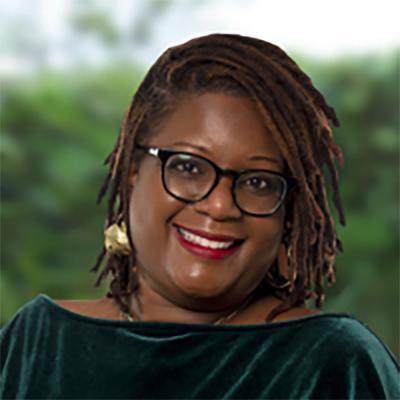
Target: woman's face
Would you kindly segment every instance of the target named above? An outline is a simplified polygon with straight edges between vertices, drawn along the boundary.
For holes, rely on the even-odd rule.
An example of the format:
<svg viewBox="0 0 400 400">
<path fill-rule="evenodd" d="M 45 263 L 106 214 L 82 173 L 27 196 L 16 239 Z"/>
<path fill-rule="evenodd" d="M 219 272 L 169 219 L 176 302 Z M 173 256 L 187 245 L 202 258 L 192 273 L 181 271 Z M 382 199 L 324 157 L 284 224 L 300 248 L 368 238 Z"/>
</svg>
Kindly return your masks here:
<svg viewBox="0 0 400 400">
<path fill-rule="evenodd" d="M 232 178 L 223 177 L 215 189 L 204 199 L 191 205 L 176 199 L 164 190 L 161 178 L 160 159 L 146 154 L 137 171 L 133 171 L 130 181 L 132 188 L 130 202 L 130 226 L 137 255 L 137 264 L 140 281 L 158 295 L 179 306 L 195 310 L 213 310 L 239 303 L 258 286 L 276 257 L 283 231 L 284 211 L 283 206 L 272 216 L 261 218 L 243 214 L 235 205 L 231 192 Z M 174 113 L 167 117 L 158 132 L 154 134 L 146 145 L 167 149 L 187 151 L 206 157 L 221 167 L 235 170 L 248 169 L 266 169 L 283 172 L 283 159 L 278 148 L 269 135 L 253 102 L 247 98 L 221 94 L 207 94 L 187 96 L 179 103 Z M 238 249 L 227 256 L 218 258 L 193 252 L 179 240 L 177 226 L 210 234 L 234 237 L 244 240 Z"/>
</svg>

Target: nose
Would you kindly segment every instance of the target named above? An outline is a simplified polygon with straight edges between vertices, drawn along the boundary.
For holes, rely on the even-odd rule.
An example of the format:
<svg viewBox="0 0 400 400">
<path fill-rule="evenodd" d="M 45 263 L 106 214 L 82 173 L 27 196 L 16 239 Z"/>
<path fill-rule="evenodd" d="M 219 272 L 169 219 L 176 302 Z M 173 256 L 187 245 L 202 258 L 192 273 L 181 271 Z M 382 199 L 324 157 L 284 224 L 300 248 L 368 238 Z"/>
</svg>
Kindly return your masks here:
<svg viewBox="0 0 400 400">
<path fill-rule="evenodd" d="M 217 220 L 237 219 L 241 217 L 242 213 L 236 205 L 233 198 L 232 187 L 232 178 L 225 176 L 220 179 L 217 185 L 206 198 L 193 204 L 195 210 L 200 213 L 209 215 L 212 219 Z"/>
</svg>

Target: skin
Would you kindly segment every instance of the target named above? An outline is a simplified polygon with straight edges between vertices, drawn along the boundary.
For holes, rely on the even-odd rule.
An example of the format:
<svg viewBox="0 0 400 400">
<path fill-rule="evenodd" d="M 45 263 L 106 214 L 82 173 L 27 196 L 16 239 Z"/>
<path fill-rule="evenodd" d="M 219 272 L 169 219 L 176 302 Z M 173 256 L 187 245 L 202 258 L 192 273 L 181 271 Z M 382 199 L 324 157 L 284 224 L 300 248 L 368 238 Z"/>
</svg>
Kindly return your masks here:
<svg viewBox="0 0 400 400">
<path fill-rule="evenodd" d="M 161 180 L 160 162 L 158 158 L 146 154 L 139 166 L 133 165 L 129 183 L 131 191 L 130 204 L 130 227 L 137 256 L 136 272 L 139 279 L 138 303 L 133 299 L 131 306 L 134 315 L 140 315 L 142 320 L 191 323 L 211 323 L 238 308 L 258 285 L 276 258 L 284 227 L 285 210 L 282 206 L 274 215 L 262 218 L 245 215 L 234 204 L 231 193 L 231 178 L 224 177 L 208 198 L 193 204 L 188 204 L 174 198 L 164 191 Z M 178 105 L 176 109 L 163 123 L 159 131 L 152 134 L 146 145 L 170 149 L 187 151 L 207 157 L 223 168 L 228 168 L 236 170 L 254 168 L 283 172 L 284 161 L 278 147 L 272 139 L 252 101 L 247 98 L 223 94 L 208 93 L 200 95 L 187 96 Z M 177 240 L 174 224 L 203 231 L 246 239 L 239 250 L 229 257 L 218 260 L 211 260 L 191 254 Z M 281 301 L 275 297 L 265 296 L 249 306 L 228 323 L 236 324 L 264 322 L 266 314 Z M 119 311 L 112 299 L 102 299 L 90 304 L 61 302 L 59 304 L 76 312 L 113 319 Z M 303 308 L 294 308 L 276 318 L 277 321 L 310 314 L 314 311 Z M 249 159 L 257 155 L 258 159 Z"/>
</svg>

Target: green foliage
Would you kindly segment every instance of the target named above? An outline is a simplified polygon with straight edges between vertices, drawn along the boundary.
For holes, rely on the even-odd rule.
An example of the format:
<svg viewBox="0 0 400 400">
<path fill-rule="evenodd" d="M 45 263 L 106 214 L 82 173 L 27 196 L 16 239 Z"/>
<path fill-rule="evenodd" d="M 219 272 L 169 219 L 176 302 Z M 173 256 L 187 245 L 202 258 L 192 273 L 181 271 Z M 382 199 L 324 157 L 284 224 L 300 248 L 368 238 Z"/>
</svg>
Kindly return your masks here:
<svg viewBox="0 0 400 400">
<path fill-rule="evenodd" d="M 1 147 L 3 174 L 1 183 L 3 192 L 1 212 L 3 237 L 2 260 L 1 314 L 3 323 L 9 319 L 18 307 L 39 293 L 44 292 L 55 298 L 99 298 L 107 288 L 92 289 L 96 277 L 88 272 L 101 247 L 105 206 L 95 207 L 95 197 L 106 173 L 101 163 L 112 149 L 123 113 L 144 73 L 134 66 L 116 66 L 103 71 L 77 70 L 63 75 L 45 71 L 21 81 L 6 82 L 3 86 L 3 117 Z M 357 59 L 342 59 L 332 63 L 317 63 L 294 56 L 337 111 L 341 124 L 335 135 L 345 154 L 345 166 L 341 174 L 343 198 L 347 215 L 347 228 L 338 228 L 346 250 L 338 259 L 338 282 L 328 293 L 326 310 L 351 312 L 367 323 L 397 353 L 398 321 L 398 228 L 399 224 L 398 195 L 399 148 L 396 107 L 398 103 L 396 57 L 390 55 Z"/>
<path fill-rule="evenodd" d="M 95 11 L 91 10 L 88 12 L 81 12 L 74 14 L 70 15 L 70 22 L 75 31 L 79 33 L 79 34 L 92 33 L 97 37 L 101 38 L 105 43 L 110 44 L 118 43 L 119 35 L 117 31 L 111 22 L 107 14 L 99 10 Z"/>
<path fill-rule="evenodd" d="M 3 176 L 2 221 L 4 243 L 2 254 L 2 266 L 3 294 L 7 300 L 1 303 L 3 320 L 8 320 L 18 306 L 39 292 L 51 293 L 57 297 L 98 296 L 98 293 L 88 291 L 96 278 L 87 272 L 101 247 L 105 208 L 96 208 L 95 197 L 106 173 L 102 163 L 112 148 L 125 110 L 141 75 L 133 65 L 99 72 L 91 71 L 79 71 L 63 76 L 45 72 L 24 82 L 9 82 L 4 85 L 3 92 L 4 115 L 3 120 L 2 145 Z"/>
<path fill-rule="evenodd" d="M 328 103 L 334 105 L 342 126 L 335 130 L 335 137 L 344 151 L 345 165 L 341 173 L 341 191 L 347 217 L 347 227 L 337 229 L 344 244 L 345 252 L 337 259 L 338 283 L 328 292 L 327 311 L 344 311 L 354 313 L 384 339 L 398 355 L 399 319 L 399 273 L 398 269 L 399 255 L 399 211 L 398 207 L 399 179 L 399 157 L 398 116 L 399 94 L 395 87 L 398 81 L 398 71 L 396 54 L 389 54 L 382 56 L 366 56 L 359 59 L 340 59 L 333 63 L 314 64 L 307 60 L 298 63 L 313 79 L 314 84 L 324 93 Z"/>
</svg>

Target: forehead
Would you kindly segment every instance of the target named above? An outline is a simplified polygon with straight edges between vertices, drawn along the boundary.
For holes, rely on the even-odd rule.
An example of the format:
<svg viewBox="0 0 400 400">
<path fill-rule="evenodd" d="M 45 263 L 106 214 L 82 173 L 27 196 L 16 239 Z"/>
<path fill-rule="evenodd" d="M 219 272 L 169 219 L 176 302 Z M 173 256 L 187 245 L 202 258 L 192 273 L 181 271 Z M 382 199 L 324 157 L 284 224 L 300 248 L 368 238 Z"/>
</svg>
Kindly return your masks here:
<svg viewBox="0 0 400 400">
<path fill-rule="evenodd" d="M 177 142 L 184 142 L 207 149 L 207 153 L 219 161 L 231 161 L 257 155 L 274 158 L 283 165 L 283 159 L 278 147 L 272 138 L 270 132 L 273 127 L 267 127 L 260 113 L 251 99 L 226 94 L 207 93 L 203 94 L 186 96 L 180 100 L 173 113 L 166 118 L 152 141 L 155 146 L 172 146 Z"/>
</svg>

